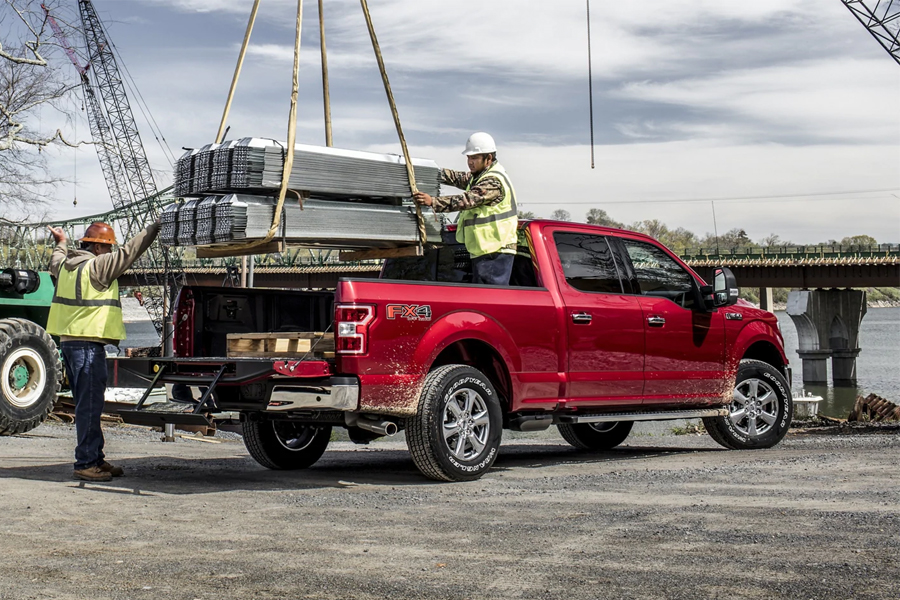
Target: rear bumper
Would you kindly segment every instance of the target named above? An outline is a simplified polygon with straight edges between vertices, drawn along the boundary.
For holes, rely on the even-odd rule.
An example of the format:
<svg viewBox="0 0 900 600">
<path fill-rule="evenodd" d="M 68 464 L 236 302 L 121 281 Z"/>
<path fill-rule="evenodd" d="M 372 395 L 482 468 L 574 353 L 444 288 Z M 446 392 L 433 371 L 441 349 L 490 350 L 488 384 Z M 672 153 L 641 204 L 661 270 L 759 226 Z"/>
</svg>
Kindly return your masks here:
<svg viewBox="0 0 900 600">
<path fill-rule="evenodd" d="M 358 380 L 353 377 L 334 376 L 326 381 L 316 384 L 279 382 L 273 383 L 266 410 L 273 412 L 285 412 L 297 410 L 322 409 L 345 411 L 354 411 L 358 409 L 360 390 Z"/>
</svg>

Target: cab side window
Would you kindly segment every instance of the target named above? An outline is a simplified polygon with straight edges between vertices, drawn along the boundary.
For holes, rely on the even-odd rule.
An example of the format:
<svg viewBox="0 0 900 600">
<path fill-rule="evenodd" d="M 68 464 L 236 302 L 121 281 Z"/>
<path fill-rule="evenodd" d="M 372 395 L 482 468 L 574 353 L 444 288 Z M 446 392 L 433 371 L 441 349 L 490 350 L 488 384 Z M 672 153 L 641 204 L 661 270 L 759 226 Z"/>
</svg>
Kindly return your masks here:
<svg viewBox="0 0 900 600">
<path fill-rule="evenodd" d="M 693 283 L 693 276 L 661 249 L 655 245 L 625 238 L 619 240 L 626 250 L 633 266 L 636 281 L 639 287 L 639 294 L 650 296 L 665 297 L 686 308 L 692 308 L 695 302 Z"/>
<path fill-rule="evenodd" d="M 586 292 L 623 294 L 623 290 L 618 271 L 614 262 L 612 251 L 606 238 L 602 236 L 569 232 L 554 232 L 554 239 L 567 283 L 575 289 Z"/>
</svg>

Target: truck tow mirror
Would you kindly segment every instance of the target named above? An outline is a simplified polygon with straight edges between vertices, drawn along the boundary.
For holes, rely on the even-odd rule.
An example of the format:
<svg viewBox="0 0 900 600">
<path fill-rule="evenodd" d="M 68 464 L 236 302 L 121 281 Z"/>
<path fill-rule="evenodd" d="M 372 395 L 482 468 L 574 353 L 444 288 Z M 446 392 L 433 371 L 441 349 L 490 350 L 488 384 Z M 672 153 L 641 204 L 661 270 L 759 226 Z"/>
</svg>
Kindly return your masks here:
<svg viewBox="0 0 900 600">
<path fill-rule="evenodd" d="M 739 295 L 739 289 L 737 285 L 735 276 L 729 268 L 725 267 L 717 267 L 714 272 L 714 278 L 711 297 L 708 298 L 709 304 L 714 308 L 731 306 L 737 303 Z"/>
</svg>

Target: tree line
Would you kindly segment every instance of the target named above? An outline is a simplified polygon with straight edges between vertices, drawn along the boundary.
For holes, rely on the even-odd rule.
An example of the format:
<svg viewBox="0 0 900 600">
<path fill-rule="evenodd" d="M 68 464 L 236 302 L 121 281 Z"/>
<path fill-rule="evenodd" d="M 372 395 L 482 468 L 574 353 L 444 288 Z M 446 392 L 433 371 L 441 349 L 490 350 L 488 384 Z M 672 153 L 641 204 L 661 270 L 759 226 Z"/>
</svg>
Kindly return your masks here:
<svg viewBox="0 0 900 600">
<path fill-rule="evenodd" d="M 812 244 L 796 244 L 773 233 L 758 240 L 752 240 L 743 228 L 735 228 L 718 236 L 710 232 L 700 236 L 682 227 L 671 229 L 664 223 L 657 219 L 650 219 L 638 221 L 628 224 L 615 220 L 604 209 L 592 208 L 586 212 L 583 222 L 591 224 L 629 230 L 643 233 L 658 240 L 678 254 L 689 248 L 716 248 L 720 251 L 726 252 L 742 248 L 757 246 L 788 246 Z M 820 245 L 837 245 L 878 246 L 876 239 L 868 235 L 846 236 L 840 240 L 823 241 Z M 555 209 L 549 218 L 555 220 L 573 222 L 572 213 L 563 209 Z M 519 211 L 519 219 L 536 219 L 536 215 L 530 211 Z"/>
</svg>

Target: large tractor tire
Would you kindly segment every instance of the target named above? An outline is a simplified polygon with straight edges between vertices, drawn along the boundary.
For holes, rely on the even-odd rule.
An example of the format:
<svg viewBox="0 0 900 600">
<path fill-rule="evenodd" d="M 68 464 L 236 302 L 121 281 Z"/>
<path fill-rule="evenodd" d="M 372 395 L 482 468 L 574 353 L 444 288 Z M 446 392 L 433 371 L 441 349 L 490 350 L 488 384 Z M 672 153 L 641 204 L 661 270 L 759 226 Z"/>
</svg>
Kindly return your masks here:
<svg viewBox="0 0 900 600">
<path fill-rule="evenodd" d="M 48 416 L 56 402 L 62 376 L 62 364 L 56 344 L 43 328 L 28 320 L 15 318 L 0 320 L 0 435 L 9 435 L 27 432 L 41 424 Z"/>
</svg>

